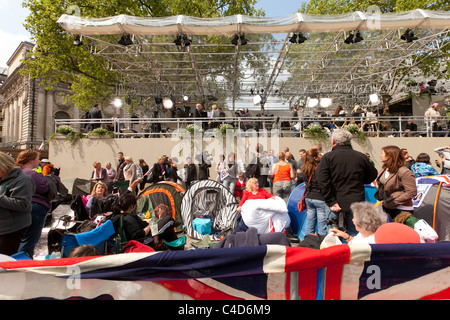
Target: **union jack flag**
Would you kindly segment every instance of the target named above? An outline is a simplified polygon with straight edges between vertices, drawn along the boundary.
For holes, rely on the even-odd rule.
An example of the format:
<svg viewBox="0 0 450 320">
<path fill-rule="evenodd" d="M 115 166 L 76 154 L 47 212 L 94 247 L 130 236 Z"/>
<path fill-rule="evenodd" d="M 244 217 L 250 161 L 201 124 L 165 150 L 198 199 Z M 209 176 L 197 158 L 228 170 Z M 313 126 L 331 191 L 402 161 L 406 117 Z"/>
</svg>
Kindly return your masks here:
<svg viewBox="0 0 450 320">
<path fill-rule="evenodd" d="M 94 257 L 69 258 L 42 260 L 5 261 L 0 263 L 0 299 L 94 299 L 100 297 L 104 299 L 155 299 L 174 300 L 187 299 L 210 300 L 337 300 L 374 299 L 450 299 L 450 242 L 440 243 L 357 245 L 338 245 L 320 250 L 298 247 L 289 247 L 274 245 L 179 251 L 151 252 L 136 252 Z"/>
</svg>

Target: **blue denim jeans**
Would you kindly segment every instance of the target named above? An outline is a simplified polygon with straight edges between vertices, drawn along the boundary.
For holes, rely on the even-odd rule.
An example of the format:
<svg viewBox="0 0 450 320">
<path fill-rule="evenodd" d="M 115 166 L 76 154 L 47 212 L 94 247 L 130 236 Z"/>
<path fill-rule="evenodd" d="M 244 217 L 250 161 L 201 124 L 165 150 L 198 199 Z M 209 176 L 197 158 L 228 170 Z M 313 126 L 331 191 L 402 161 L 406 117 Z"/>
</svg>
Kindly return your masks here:
<svg viewBox="0 0 450 320">
<path fill-rule="evenodd" d="M 45 223 L 45 219 L 48 211 L 45 207 L 39 204 L 32 202 L 32 207 L 31 216 L 32 220 L 31 224 L 24 235 L 20 244 L 18 252 L 25 252 L 30 258 L 34 258 L 33 257 L 35 246 L 39 240 Z"/>
<path fill-rule="evenodd" d="M 223 182 L 223 186 L 229 189 L 232 194 L 234 195 L 234 191 L 236 186 L 236 180 L 229 180 L 225 179 Z"/>
<path fill-rule="evenodd" d="M 315 233 L 317 224 L 317 234 L 322 235 L 328 235 L 329 228 L 326 223 L 326 220 L 329 216 L 331 211 L 329 207 L 325 203 L 325 201 L 313 199 L 306 198 L 306 218 L 305 235 L 311 233 Z"/>
</svg>

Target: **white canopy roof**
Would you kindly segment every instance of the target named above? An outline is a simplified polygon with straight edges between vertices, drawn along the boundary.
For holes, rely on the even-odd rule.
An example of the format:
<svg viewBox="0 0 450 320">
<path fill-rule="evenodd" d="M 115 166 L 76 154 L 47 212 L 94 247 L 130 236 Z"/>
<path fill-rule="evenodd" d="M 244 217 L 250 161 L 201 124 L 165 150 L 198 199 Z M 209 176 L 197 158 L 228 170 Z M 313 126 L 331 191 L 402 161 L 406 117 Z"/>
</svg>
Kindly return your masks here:
<svg viewBox="0 0 450 320">
<path fill-rule="evenodd" d="M 153 97 L 190 95 L 192 101 L 209 101 L 214 97 L 234 108 L 253 106 L 253 98 L 258 92 L 266 103 L 266 109 L 271 104 L 286 109 L 311 97 L 322 97 L 333 98 L 335 103 L 350 107 L 356 103 L 364 105 L 368 103 L 370 94 L 376 93 L 380 94 L 389 93 L 401 67 L 411 67 L 411 76 L 420 77 L 415 67 L 424 57 L 432 55 L 441 60 L 441 50 L 450 45 L 449 29 L 450 25 L 450 12 L 418 10 L 396 13 L 356 12 L 338 15 L 311 15 L 299 13 L 278 18 L 253 17 L 241 15 L 217 18 L 198 18 L 180 15 L 169 17 L 148 18 L 123 15 L 101 18 L 88 18 L 63 14 L 58 21 L 59 25 L 72 35 L 82 35 L 85 48 L 97 57 L 101 57 L 106 61 L 105 68 L 119 72 L 123 81 L 118 87 L 117 94 Z M 186 35 L 192 40 L 189 46 L 177 46 L 173 44 L 174 35 Z M 364 39 L 358 43 L 347 44 L 343 41 L 353 32 L 359 30 Z M 235 34 L 244 34 L 248 41 L 248 45 L 233 45 L 229 42 Z M 412 29 L 418 39 L 409 43 L 401 39 L 401 35 L 408 28 Z M 291 35 L 299 32 L 306 34 L 308 38 L 303 44 L 291 43 Z M 122 34 L 131 34 L 133 44 L 125 47 L 116 43 Z"/>
<path fill-rule="evenodd" d="M 222 35 L 240 33 L 256 34 L 275 33 L 304 32 L 308 33 L 317 32 L 333 32 L 359 30 L 387 30 L 413 28 L 434 29 L 445 29 L 450 27 L 450 12 L 440 12 L 417 9 L 416 10 L 400 13 L 367 13 L 359 11 L 347 14 L 333 15 L 311 15 L 299 13 L 284 17 L 276 18 L 252 17 L 243 15 L 215 18 L 199 18 L 181 15 L 168 17 L 156 18 L 139 17 L 124 15 L 102 18 L 87 18 L 63 14 L 57 22 L 68 32 L 74 34 L 93 35 L 120 34 L 124 33 L 140 35 L 173 35 L 181 33 L 191 35 Z"/>
</svg>

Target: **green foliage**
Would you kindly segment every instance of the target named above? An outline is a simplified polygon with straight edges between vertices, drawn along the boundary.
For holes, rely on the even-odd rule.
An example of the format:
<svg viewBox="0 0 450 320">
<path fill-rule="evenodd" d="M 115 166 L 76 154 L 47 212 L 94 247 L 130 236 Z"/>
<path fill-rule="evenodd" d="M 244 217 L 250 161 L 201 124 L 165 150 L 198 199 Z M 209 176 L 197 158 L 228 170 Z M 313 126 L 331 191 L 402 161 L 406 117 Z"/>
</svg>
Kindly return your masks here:
<svg viewBox="0 0 450 320">
<path fill-rule="evenodd" d="M 79 140 L 87 137 L 88 136 L 81 132 L 79 132 L 75 130 L 69 126 L 66 126 L 62 125 L 64 126 L 60 126 L 56 129 L 55 133 L 52 134 L 49 139 L 45 144 L 47 145 L 51 142 L 50 141 L 54 139 L 57 134 L 61 135 L 65 135 L 66 137 L 65 141 L 69 142 L 72 146 Z"/>
<path fill-rule="evenodd" d="M 326 142 L 328 138 L 327 131 L 320 126 L 321 125 L 312 124 L 303 130 L 303 135 L 308 138 L 309 138 L 318 144 L 322 144 Z"/>
<path fill-rule="evenodd" d="M 203 131 L 199 126 L 193 124 L 186 126 L 186 130 L 191 134 L 193 134 L 197 132 L 199 133 Z"/>
<path fill-rule="evenodd" d="M 69 2 L 64 0 L 24 0 L 22 5 L 31 11 L 24 24 L 25 28 L 30 32 L 33 42 L 37 45 L 30 55 L 34 59 L 26 59 L 24 73 L 40 80 L 40 84 L 49 89 L 60 83 L 68 84 L 71 90 L 65 94 L 65 101 L 73 103 L 82 110 L 87 110 L 97 103 L 103 104 L 111 99 L 120 80 L 119 75 L 108 67 L 108 63 L 101 57 L 90 54 L 90 43 L 88 38 L 83 38 L 83 46 L 73 46 L 73 37 L 57 24 L 57 21 L 62 14 L 78 14 L 84 17 L 107 17 L 122 14 L 143 17 L 159 17 L 172 16 L 180 14 L 204 18 L 211 17 L 227 16 L 236 14 L 255 15 L 263 15 L 262 11 L 253 9 L 257 0 L 193 0 L 189 1 L 179 0 L 107 0 L 74 0 Z M 79 8 L 79 12 L 75 12 L 72 8 Z"/>
<path fill-rule="evenodd" d="M 113 132 L 100 127 L 95 129 L 94 129 L 88 132 L 88 134 L 92 134 L 101 136 L 105 136 L 108 135 L 113 136 L 114 134 Z"/>
<path fill-rule="evenodd" d="M 368 12 L 373 11 L 374 6 L 378 7 L 382 13 L 396 13 L 420 9 L 440 11 L 446 11 L 450 10 L 450 2 L 439 0 L 386 0 L 382 1 L 372 0 L 310 0 L 309 2 L 305 2 L 301 4 L 300 12 L 308 14 L 326 15 L 352 13 L 357 11 Z M 393 95 L 397 90 L 400 84 L 414 77 L 425 78 L 433 77 L 435 79 L 449 79 L 450 75 L 441 73 L 440 70 L 450 68 L 450 59 L 448 38 L 444 34 L 438 41 L 440 45 L 440 49 L 435 51 L 431 54 L 424 54 L 425 50 L 418 50 L 416 54 L 409 59 L 409 63 L 405 63 L 396 68 L 392 75 L 390 83 L 386 90 L 389 95 Z M 375 36 L 382 31 L 363 31 L 363 37 L 369 39 L 372 35 Z M 390 55 L 389 50 L 382 50 L 383 60 L 390 60 Z M 346 51 L 342 50 L 335 54 L 334 58 L 346 57 Z M 421 33 L 425 36 L 431 35 L 428 30 L 420 30 L 420 28 L 416 31 L 416 35 Z M 364 58 L 364 56 L 352 55 L 351 58 L 357 59 Z M 316 34 L 307 42 L 311 42 L 320 36 Z M 329 36 L 324 36 L 323 40 L 330 40 Z M 427 47 L 432 47 L 436 44 L 430 43 Z M 364 55 L 364 50 L 360 52 Z"/>
<path fill-rule="evenodd" d="M 67 135 L 72 132 L 74 131 L 70 126 L 66 126 L 62 125 L 64 126 L 60 126 L 56 129 L 56 133 L 58 134 Z"/>
<path fill-rule="evenodd" d="M 359 139 L 362 144 L 365 144 L 367 141 L 367 136 L 365 132 L 361 130 L 360 129 L 356 124 L 350 124 L 346 126 L 345 125 L 345 129 L 351 133 L 358 136 Z"/>
<path fill-rule="evenodd" d="M 302 3 L 301 12 L 309 14 L 340 14 L 358 11 L 366 11 L 371 6 L 375 6 L 379 7 L 381 12 L 383 13 L 408 11 L 416 9 L 437 10 L 443 10 L 445 11 L 450 10 L 450 4 L 448 1 L 436 0 L 386 0 L 382 1 L 376 0 L 309 0 L 311 1 Z"/>
</svg>

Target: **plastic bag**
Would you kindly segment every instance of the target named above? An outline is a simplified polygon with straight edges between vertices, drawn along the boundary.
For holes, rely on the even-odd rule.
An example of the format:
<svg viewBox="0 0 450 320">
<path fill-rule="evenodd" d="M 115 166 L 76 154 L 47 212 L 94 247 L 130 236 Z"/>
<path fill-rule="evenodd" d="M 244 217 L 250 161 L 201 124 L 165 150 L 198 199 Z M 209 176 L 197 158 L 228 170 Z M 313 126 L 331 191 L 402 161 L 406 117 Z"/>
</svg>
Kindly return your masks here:
<svg viewBox="0 0 450 320">
<path fill-rule="evenodd" d="M 414 224 L 414 230 L 419 234 L 421 238 L 424 242 L 433 243 L 438 239 L 438 235 L 434 229 L 425 221 L 425 220 L 421 219 Z"/>
<path fill-rule="evenodd" d="M 321 244 L 320 245 L 320 249 L 322 249 L 330 247 L 335 245 L 342 244 L 342 243 L 338 236 L 335 236 L 333 232 L 330 232 L 323 240 Z"/>
</svg>

